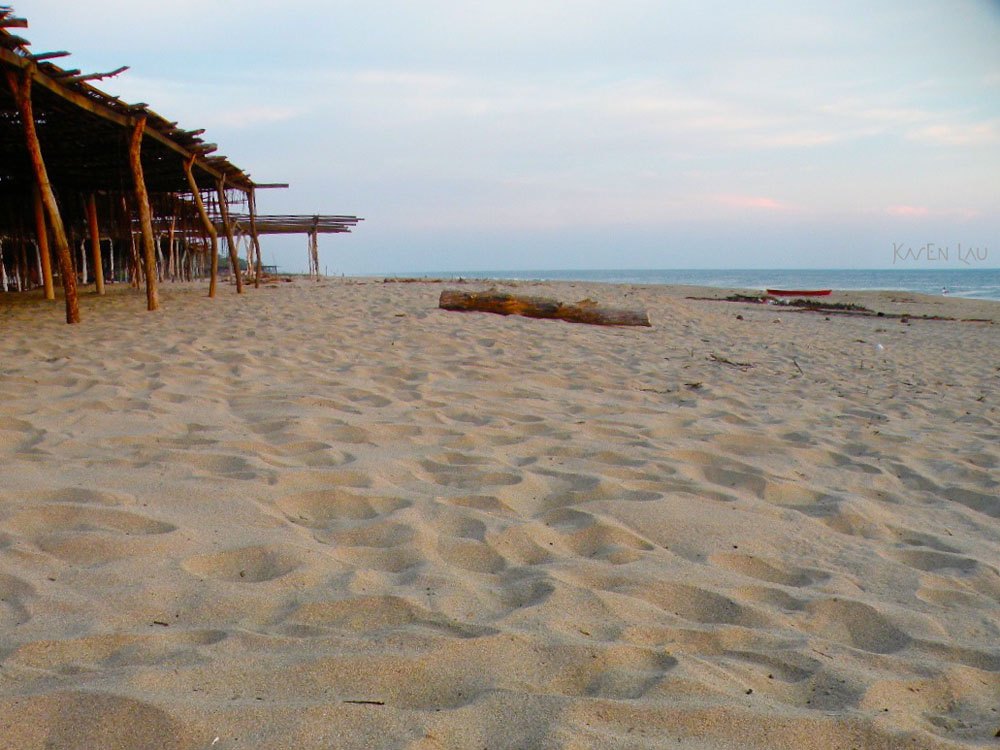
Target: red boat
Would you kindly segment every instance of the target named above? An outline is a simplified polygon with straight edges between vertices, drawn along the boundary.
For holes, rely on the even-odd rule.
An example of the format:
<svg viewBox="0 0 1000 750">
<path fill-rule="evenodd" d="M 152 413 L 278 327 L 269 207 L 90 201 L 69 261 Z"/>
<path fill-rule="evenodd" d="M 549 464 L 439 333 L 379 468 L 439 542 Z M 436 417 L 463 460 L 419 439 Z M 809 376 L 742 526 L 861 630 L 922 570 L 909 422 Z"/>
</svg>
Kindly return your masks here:
<svg viewBox="0 0 1000 750">
<path fill-rule="evenodd" d="M 771 295 L 778 296 L 825 296 L 831 294 L 832 290 L 831 289 L 819 290 L 792 290 L 766 289 L 766 292 Z"/>
</svg>

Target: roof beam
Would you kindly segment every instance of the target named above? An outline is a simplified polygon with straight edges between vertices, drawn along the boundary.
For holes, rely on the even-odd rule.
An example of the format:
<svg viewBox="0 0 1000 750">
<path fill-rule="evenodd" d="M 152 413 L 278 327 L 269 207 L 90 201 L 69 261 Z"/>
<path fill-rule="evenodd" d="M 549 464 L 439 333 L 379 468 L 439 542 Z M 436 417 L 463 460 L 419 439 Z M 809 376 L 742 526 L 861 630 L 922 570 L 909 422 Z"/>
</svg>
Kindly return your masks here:
<svg viewBox="0 0 1000 750">
<path fill-rule="evenodd" d="M 53 51 L 42 53 L 29 55 L 31 60 L 37 62 L 69 56 L 71 53 L 67 51 Z"/>
<path fill-rule="evenodd" d="M 74 105 L 92 114 L 112 122 L 122 127 L 133 128 L 136 118 L 118 112 L 83 94 L 69 89 L 61 82 L 40 71 L 37 64 L 32 60 L 0 47 L 0 62 L 23 70 L 27 70 L 33 82 Z M 193 154 L 160 132 L 148 127 L 144 134 L 175 152 L 184 159 L 189 159 Z M 217 181 L 223 177 L 223 172 L 214 168 L 201 159 L 196 159 L 196 165 L 203 171 Z M 130 111 L 142 114 L 146 105 L 127 105 Z M 249 188 L 230 183 L 230 187 L 246 192 Z"/>
</svg>

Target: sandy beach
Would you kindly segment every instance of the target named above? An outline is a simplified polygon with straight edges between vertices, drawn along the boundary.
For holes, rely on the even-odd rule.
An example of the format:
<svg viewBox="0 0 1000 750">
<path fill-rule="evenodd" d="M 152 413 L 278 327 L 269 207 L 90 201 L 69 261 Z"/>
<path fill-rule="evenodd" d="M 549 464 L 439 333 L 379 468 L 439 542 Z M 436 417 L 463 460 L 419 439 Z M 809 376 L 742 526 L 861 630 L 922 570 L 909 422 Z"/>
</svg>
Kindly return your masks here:
<svg viewBox="0 0 1000 750">
<path fill-rule="evenodd" d="M 83 325 L 66 326 L 59 304 L 0 294 L 0 749 L 60 748 L 199 749 L 274 748 L 632 748 L 981 748 L 1000 741 L 1000 303 L 883 292 L 837 293 L 828 301 L 861 304 L 890 316 L 858 317 L 687 298 L 725 295 L 719 290 L 522 281 L 503 290 L 648 310 L 653 328 L 612 328 L 436 309 L 443 283 L 301 278 L 208 300 L 204 286 L 164 285 L 156 314 L 137 291 L 81 296 Z M 993 322 L 920 320 L 922 314 Z"/>
</svg>

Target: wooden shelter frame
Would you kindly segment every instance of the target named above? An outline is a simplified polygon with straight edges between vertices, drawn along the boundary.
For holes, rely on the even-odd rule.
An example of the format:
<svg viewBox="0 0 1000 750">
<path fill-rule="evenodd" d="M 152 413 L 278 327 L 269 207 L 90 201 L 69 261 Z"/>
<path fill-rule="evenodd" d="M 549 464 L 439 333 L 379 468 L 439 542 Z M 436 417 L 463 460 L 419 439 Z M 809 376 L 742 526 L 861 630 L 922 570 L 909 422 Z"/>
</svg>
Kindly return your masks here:
<svg viewBox="0 0 1000 750">
<path fill-rule="evenodd" d="M 3 242 L 13 240 L 17 289 L 43 286 L 46 300 L 55 300 L 54 277 L 49 250 L 54 248 L 66 305 L 66 322 L 80 321 L 77 283 L 86 284 L 93 273 L 95 294 L 103 295 L 106 277 L 126 279 L 137 289 L 144 283 L 149 311 L 159 307 L 158 281 L 192 278 L 207 270 L 210 298 L 217 294 L 219 234 L 225 235 L 237 293 L 244 292 L 236 236 L 248 238 L 247 273 L 258 287 L 263 273 L 259 234 L 305 233 L 309 238 L 309 272 L 319 275 L 318 234 L 348 232 L 362 219 L 352 216 L 256 216 L 256 190 L 289 187 L 283 183 L 257 183 L 201 138 L 205 130 L 186 130 L 151 110 L 146 103 L 130 104 L 90 84 L 122 73 L 127 66 L 105 73 L 84 74 L 57 66 L 52 60 L 69 55 L 63 51 L 34 54 L 28 50 L 30 43 L 9 30 L 28 26 L 9 6 L 0 5 L 0 272 L 7 287 Z M 247 213 L 232 213 L 233 195 L 245 200 Z M 29 243 L 35 250 L 37 265 L 27 261 Z M 108 247 L 106 267 L 102 239 Z"/>
</svg>

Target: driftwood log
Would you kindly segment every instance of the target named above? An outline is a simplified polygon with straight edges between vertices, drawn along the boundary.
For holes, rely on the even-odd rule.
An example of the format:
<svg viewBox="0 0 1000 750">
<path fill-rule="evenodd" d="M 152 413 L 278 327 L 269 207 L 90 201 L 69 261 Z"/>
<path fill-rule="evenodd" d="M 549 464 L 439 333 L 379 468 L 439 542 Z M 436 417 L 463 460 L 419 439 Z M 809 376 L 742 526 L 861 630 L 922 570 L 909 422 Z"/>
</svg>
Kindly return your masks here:
<svg viewBox="0 0 1000 750">
<path fill-rule="evenodd" d="M 492 290 L 481 292 L 471 292 L 452 290 L 443 290 L 440 296 L 439 307 L 448 310 L 489 312 L 504 315 L 514 314 L 529 317 L 559 319 L 572 322 L 612 326 L 651 326 L 646 312 L 612 308 L 602 308 L 590 299 L 571 304 L 563 303 L 554 299 L 510 294 Z"/>
</svg>

